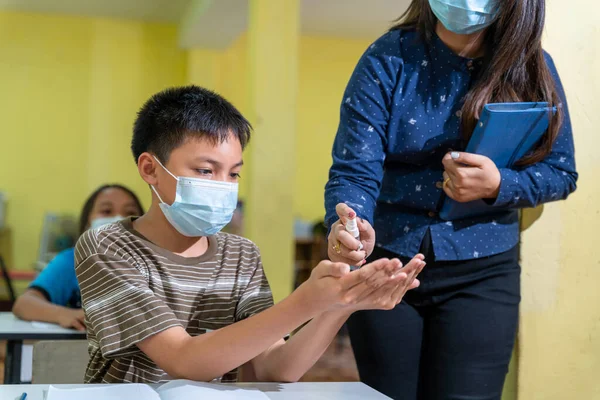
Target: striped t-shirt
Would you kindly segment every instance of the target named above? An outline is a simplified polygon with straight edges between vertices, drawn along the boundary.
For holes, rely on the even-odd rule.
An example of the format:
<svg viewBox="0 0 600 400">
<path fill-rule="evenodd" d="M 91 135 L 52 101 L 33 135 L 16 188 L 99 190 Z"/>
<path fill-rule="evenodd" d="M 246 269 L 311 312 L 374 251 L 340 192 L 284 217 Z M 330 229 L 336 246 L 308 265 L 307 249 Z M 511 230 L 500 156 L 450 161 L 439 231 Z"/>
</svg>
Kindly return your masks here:
<svg viewBox="0 0 600 400">
<path fill-rule="evenodd" d="M 156 383 L 172 379 L 142 352 L 135 344 L 170 327 L 181 326 L 193 336 L 224 327 L 269 308 L 273 303 L 272 295 L 262 267 L 259 251 L 251 241 L 237 236 L 222 233 L 209 237 L 208 251 L 203 255 L 193 258 L 182 257 L 155 245 L 133 229 L 132 218 L 85 232 L 78 241 L 75 251 L 77 277 L 80 285 L 87 330 L 90 359 L 85 376 L 85 383 L 106 383 L 127 382 Z M 223 376 L 223 381 L 236 381 L 237 370 Z"/>
</svg>

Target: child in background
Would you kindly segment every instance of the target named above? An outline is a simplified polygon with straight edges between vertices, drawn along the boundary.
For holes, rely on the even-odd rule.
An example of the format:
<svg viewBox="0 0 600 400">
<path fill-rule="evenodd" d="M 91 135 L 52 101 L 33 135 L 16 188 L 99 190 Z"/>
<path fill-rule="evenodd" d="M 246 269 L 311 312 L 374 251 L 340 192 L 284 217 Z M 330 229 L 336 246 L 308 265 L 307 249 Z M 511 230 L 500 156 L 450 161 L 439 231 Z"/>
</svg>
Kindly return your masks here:
<svg viewBox="0 0 600 400">
<path fill-rule="evenodd" d="M 318 360 L 344 322 L 353 311 L 363 309 L 390 309 L 400 302 L 405 291 L 418 285 L 416 276 L 424 265 L 422 255 L 417 256 L 400 271 L 401 261 L 381 259 L 350 273 L 348 265 L 323 261 L 313 271 L 311 277 L 287 298 L 274 305 L 269 285 L 263 271 L 259 250 L 252 242 L 241 237 L 219 232 L 231 219 L 237 204 L 237 183 L 242 165 L 242 150 L 249 140 L 251 126 L 235 107 L 217 94 L 195 86 L 166 90 L 153 96 L 140 110 L 135 123 L 131 148 L 141 177 L 152 189 L 152 205 L 141 218 L 131 218 L 84 233 L 76 245 L 76 271 L 81 290 L 91 358 L 84 378 L 87 383 L 141 382 L 154 383 L 180 378 L 202 381 L 236 381 L 238 367 L 242 367 L 243 376 L 262 381 L 296 381 Z M 282 340 L 288 333 L 309 320 L 308 324 L 287 341 Z M 265 221 L 265 230 L 277 221 Z"/>
<path fill-rule="evenodd" d="M 74 247 L 58 253 L 16 301 L 13 308 L 13 313 L 18 317 L 25 320 L 41 321 L 59 324 L 64 327 L 85 331 L 84 314 L 81 308 L 81 296 L 74 269 Z M 126 217 L 143 214 L 143 209 L 137 196 L 129 189 L 120 185 L 113 184 L 102 186 L 92 193 L 86 201 L 80 214 L 79 227 L 80 235 L 89 228 L 96 228 Z"/>
</svg>

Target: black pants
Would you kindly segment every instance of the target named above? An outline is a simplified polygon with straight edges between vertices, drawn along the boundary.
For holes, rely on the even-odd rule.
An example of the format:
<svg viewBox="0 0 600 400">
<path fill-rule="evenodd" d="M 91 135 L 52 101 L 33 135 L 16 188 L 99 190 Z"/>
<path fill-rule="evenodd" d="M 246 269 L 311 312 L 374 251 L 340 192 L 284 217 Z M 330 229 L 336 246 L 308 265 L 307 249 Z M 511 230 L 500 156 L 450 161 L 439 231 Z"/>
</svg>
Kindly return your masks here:
<svg viewBox="0 0 600 400">
<path fill-rule="evenodd" d="M 428 236 L 420 249 L 426 257 L 427 265 L 419 277 L 422 286 L 407 293 L 401 304 L 391 311 L 362 311 L 353 314 L 347 322 L 361 380 L 386 395 L 399 400 L 484 400 L 500 399 L 516 335 L 520 294 L 520 270 L 517 247 L 505 253 L 475 260 L 447 262 L 435 262 L 430 240 Z M 397 257 L 392 253 L 376 248 L 370 259 Z"/>
</svg>

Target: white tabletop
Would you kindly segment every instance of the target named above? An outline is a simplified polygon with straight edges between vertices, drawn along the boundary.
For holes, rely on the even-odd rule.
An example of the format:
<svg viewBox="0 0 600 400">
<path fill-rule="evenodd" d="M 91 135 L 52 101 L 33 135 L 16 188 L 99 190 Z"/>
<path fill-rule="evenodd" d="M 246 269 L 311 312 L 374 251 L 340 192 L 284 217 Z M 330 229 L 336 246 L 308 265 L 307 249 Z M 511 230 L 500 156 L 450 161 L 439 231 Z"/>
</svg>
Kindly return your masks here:
<svg viewBox="0 0 600 400">
<path fill-rule="evenodd" d="M 58 325 L 41 322 L 24 321 L 17 318 L 10 312 L 0 312 L 0 340 L 42 340 L 46 339 L 53 340 L 65 340 L 86 339 L 85 333 L 74 330 L 63 328 Z"/>
<path fill-rule="evenodd" d="M 390 399 L 366 385 L 359 382 L 326 382 L 328 383 L 307 382 L 295 383 L 282 384 L 276 383 L 243 383 L 237 384 L 238 386 L 259 389 L 271 399 L 288 400 L 303 400 L 307 399 L 316 400 L 365 400 L 372 399 L 377 400 Z M 49 385 L 0 385 L 0 399 L 5 400 L 18 400 L 23 392 L 27 393 L 27 400 L 44 400 L 45 393 L 48 389 Z M 75 388 L 95 386 L 96 385 L 53 385 L 59 388 Z"/>
</svg>

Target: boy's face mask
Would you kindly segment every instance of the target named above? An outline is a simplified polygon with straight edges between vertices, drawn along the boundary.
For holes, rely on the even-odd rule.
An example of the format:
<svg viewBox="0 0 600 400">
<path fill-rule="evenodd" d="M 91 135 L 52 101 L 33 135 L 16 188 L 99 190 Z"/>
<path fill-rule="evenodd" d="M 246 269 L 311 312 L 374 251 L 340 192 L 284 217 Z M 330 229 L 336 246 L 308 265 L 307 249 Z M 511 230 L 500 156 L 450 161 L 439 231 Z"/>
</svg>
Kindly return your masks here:
<svg viewBox="0 0 600 400">
<path fill-rule="evenodd" d="M 434 14 L 446 29 L 457 34 L 470 34 L 481 30 L 492 24 L 495 20 L 499 12 L 498 0 L 429 0 L 430 7 Z"/>
<path fill-rule="evenodd" d="M 165 204 L 155 188 L 151 186 L 160 201 L 160 207 L 167 219 L 178 232 L 185 236 L 191 237 L 208 236 L 216 234 L 230 222 L 237 205 L 238 184 L 234 183 L 186 177 L 177 177 L 164 167 L 158 159 L 154 157 L 161 167 L 177 181 L 175 199 L 171 205 Z"/>
</svg>

